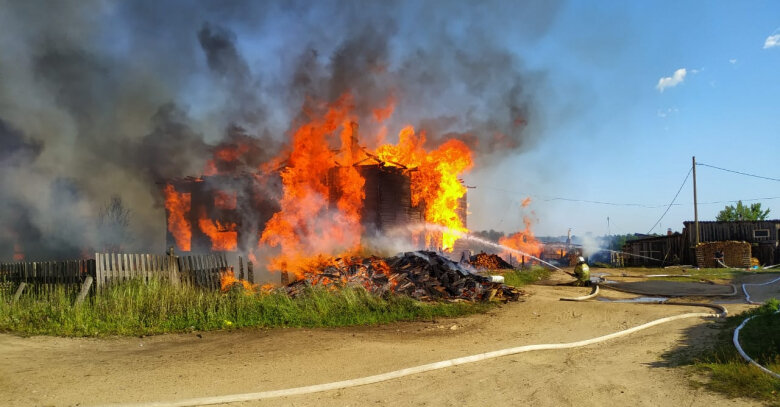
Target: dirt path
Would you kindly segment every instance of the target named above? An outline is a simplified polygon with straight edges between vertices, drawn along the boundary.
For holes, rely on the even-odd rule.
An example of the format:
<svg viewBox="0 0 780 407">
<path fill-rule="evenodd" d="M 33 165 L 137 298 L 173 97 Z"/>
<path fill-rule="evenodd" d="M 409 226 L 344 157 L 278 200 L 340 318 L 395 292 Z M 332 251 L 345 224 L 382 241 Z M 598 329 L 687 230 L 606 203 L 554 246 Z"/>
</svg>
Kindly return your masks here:
<svg viewBox="0 0 780 407">
<path fill-rule="evenodd" d="M 87 406 L 102 403 L 156 401 L 272 390 L 360 377 L 441 360 L 520 345 L 576 341 L 610 333 L 655 319 L 702 309 L 677 306 L 598 302 L 574 303 L 557 301 L 559 297 L 583 295 L 588 289 L 534 285 L 526 302 L 509 304 L 486 314 L 457 319 L 338 329 L 277 329 L 167 335 L 143 338 L 77 339 L 0 335 L 0 406 L 78 405 Z M 685 319 L 656 327 L 620 339 L 573 350 L 532 352 L 436 371 L 363 387 L 238 405 L 298 406 L 433 405 L 513 405 L 530 403 L 541 406 L 591 405 L 686 406 L 759 405 L 747 399 L 733 400 L 689 386 L 684 370 L 667 367 L 664 353 L 681 346 L 703 342 L 715 332 L 705 319 Z M 734 313 L 746 307 L 735 303 L 728 308 Z"/>
</svg>

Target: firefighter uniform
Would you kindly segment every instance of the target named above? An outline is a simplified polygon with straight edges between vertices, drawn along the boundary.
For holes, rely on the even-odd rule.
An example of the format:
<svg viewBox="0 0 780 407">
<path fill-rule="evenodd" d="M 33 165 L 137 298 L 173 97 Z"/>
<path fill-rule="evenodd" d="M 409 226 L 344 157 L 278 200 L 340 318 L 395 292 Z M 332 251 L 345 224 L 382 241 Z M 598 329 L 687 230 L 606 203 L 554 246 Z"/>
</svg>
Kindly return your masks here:
<svg viewBox="0 0 780 407">
<path fill-rule="evenodd" d="M 579 260 L 574 269 L 574 273 L 577 279 L 577 285 L 583 286 L 590 284 L 590 275 L 589 268 L 583 257 L 579 257 L 578 261 Z"/>
</svg>

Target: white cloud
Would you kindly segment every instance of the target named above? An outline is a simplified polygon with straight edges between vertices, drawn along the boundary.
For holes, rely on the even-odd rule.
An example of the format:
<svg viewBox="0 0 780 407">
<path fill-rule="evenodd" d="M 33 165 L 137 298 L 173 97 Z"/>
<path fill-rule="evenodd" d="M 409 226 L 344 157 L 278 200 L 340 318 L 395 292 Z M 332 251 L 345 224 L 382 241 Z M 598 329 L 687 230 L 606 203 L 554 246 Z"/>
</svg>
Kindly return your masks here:
<svg viewBox="0 0 780 407">
<path fill-rule="evenodd" d="M 733 59 L 729 59 L 729 63 L 733 65 L 737 63 L 738 62 L 736 58 L 731 58 Z"/>
<path fill-rule="evenodd" d="M 671 77 L 664 77 L 660 78 L 656 87 L 660 92 L 663 92 L 665 88 L 674 87 L 683 82 L 685 78 L 687 72 L 685 68 L 681 68 L 676 70 Z"/>
<path fill-rule="evenodd" d="M 765 43 L 763 47 L 765 49 L 767 49 L 775 47 L 780 47 L 780 34 L 774 34 L 766 38 Z"/>
</svg>

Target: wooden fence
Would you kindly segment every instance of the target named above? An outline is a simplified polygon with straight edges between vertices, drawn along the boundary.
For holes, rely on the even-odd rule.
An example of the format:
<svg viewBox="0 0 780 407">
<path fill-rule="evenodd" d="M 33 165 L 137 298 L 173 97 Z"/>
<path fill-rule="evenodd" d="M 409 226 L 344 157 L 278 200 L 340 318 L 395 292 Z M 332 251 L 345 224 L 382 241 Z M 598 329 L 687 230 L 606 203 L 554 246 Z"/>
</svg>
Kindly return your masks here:
<svg viewBox="0 0 780 407">
<path fill-rule="evenodd" d="M 21 283 L 25 283 L 27 292 L 31 292 L 37 295 L 51 295 L 62 289 L 68 295 L 78 292 L 86 277 L 95 274 L 95 260 L 66 260 L 64 261 L 30 262 L 4 263 L 0 264 L 0 296 L 7 297 L 13 294 Z"/>
<path fill-rule="evenodd" d="M 132 279 L 141 279 L 145 281 L 155 278 L 167 280 L 174 284 L 178 284 L 179 280 L 175 257 L 162 255 L 144 254 L 109 253 L 95 253 L 96 273 L 95 280 L 96 290 L 99 291 L 112 284 Z"/>
<path fill-rule="evenodd" d="M 194 255 L 178 257 L 177 265 L 180 276 L 180 281 L 185 284 L 189 284 L 200 287 L 217 290 L 221 288 L 220 280 L 221 274 L 227 271 L 233 271 L 233 267 L 229 266 L 224 254 L 210 254 L 206 255 Z"/>
<path fill-rule="evenodd" d="M 155 278 L 166 280 L 175 285 L 186 284 L 207 289 L 219 289 L 221 273 L 234 270 L 228 264 L 224 254 L 191 255 L 182 257 L 165 255 L 116 253 L 95 253 L 95 259 L 39 262 L 0 263 L 0 298 L 8 299 L 21 288 L 24 292 L 39 295 L 49 295 L 63 288 L 67 294 L 78 293 L 86 279 L 90 276 L 94 279 L 95 290 L 89 290 L 93 294 L 113 284 L 132 279 L 141 279 L 145 281 Z"/>
</svg>

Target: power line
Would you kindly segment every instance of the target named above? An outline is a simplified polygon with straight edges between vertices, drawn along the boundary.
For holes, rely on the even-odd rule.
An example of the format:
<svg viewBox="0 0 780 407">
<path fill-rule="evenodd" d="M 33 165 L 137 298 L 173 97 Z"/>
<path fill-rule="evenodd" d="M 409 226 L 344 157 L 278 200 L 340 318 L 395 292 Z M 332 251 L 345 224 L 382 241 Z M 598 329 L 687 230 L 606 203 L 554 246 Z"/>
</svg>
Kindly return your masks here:
<svg viewBox="0 0 780 407">
<path fill-rule="evenodd" d="M 600 201 L 588 200 L 563 197 L 552 197 L 528 194 L 517 191 L 510 190 L 489 186 L 480 185 L 479 188 L 491 189 L 511 194 L 517 194 L 530 197 L 541 200 L 545 202 L 558 201 L 595 204 L 613 206 L 638 207 L 646 209 L 655 209 L 667 207 L 669 204 L 651 204 L 627 203 Z M 742 202 L 750 202 L 780 199 L 780 196 L 768 197 L 744 199 L 738 199 L 724 200 L 705 202 L 699 202 L 698 205 L 707 205 Z M 672 206 L 687 206 L 692 205 L 692 202 L 673 203 Z M 511 204 L 515 204 L 515 201 L 511 201 Z"/>
<path fill-rule="evenodd" d="M 780 199 L 780 197 L 766 197 L 764 198 L 743 199 L 733 200 L 714 201 L 708 202 L 700 202 L 697 204 L 701 205 L 720 204 L 726 203 L 747 202 L 760 201 L 769 200 Z M 685 204 L 675 204 L 678 205 L 687 205 Z"/>
<path fill-rule="evenodd" d="M 650 229 L 647 234 L 649 235 L 652 231 L 661 221 L 668 212 L 676 200 L 686 183 L 693 170 L 693 167 L 691 167 L 679 188 L 673 199 L 667 207 L 664 212 L 658 220 Z"/>
<path fill-rule="evenodd" d="M 577 202 L 599 204 L 603 205 L 616 206 L 620 206 L 639 207 L 651 209 L 655 209 L 660 208 L 667 205 L 650 205 L 635 203 L 618 203 L 601 201 L 597 201 L 577 199 L 560 197 L 551 197 L 553 198 L 542 199 L 546 202 L 555 201 L 560 201 Z"/>
<path fill-rule="evenodd" d="M 763 179 L 780 182 L 780 179 L 768 177 L 752 174 L 742 172 L 723 168 L 703 163 L 697 163 L 698 166 L 703 166 L 712 168 L 727 172 L 734 173 L 747 176 Z"/>
</svg>

